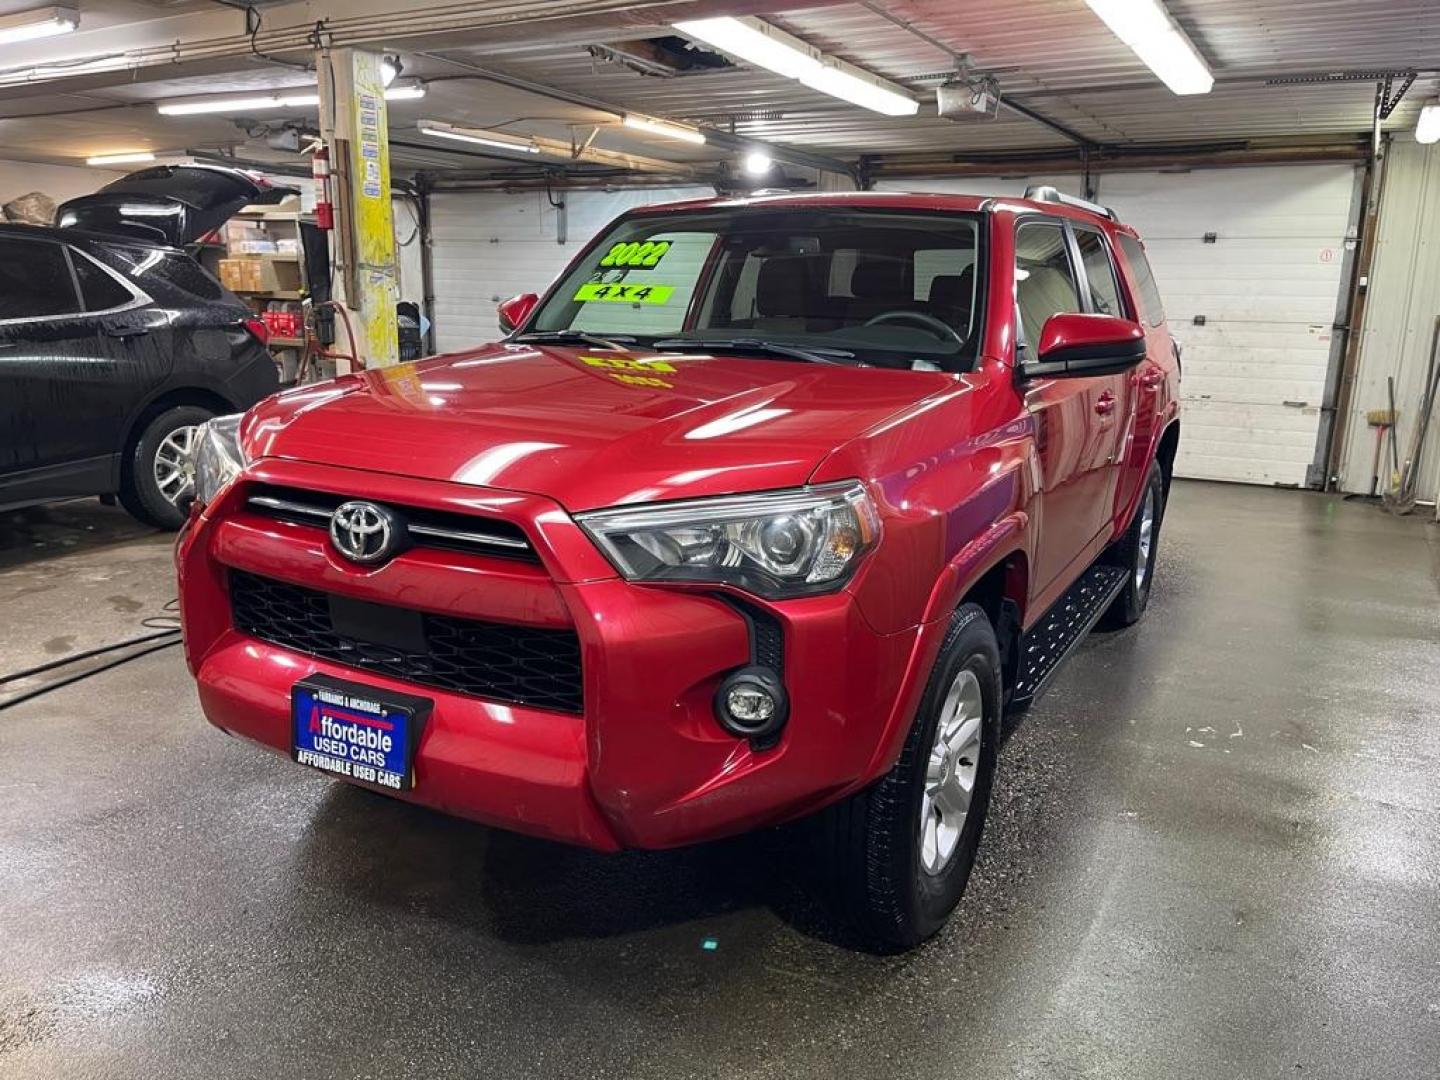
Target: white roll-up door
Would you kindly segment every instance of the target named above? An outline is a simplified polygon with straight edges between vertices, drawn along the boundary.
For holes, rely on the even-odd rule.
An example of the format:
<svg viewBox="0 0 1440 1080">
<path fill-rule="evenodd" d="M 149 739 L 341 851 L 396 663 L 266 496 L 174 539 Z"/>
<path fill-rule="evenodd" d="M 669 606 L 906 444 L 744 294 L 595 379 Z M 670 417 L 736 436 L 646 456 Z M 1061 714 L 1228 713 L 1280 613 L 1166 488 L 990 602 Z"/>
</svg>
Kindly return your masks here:
<svg viewBox="0 0 1440 1080">
<path fill-rule="evenodd" d="M 1098 178 L 1098 199 L 1141 233 L 1162 294 L 1171 331 L 1183 347 L 1182 434 L 1176 472 L 1182 476 L 1270 484 L 1303 485 L 1314 457 L 1355 189 L 1356 169 L 1350 165 L 1308 165 L 1201 170 L 1187 173 L 1111 173 Z M 1030 180 L 943 179 L 888 182 L 889 190 L 1019 194 Z M 1078 194 L 1078 177 L 1034 178 Z"/>
<path fill-rule="evenodd" d="M 496 306 L 501 300 L 525 292 L 541 292 L 589 240 L 619 214 L 637 206 L 712 196 L 710 187 L 689 186 L 672 188 L 639 188 L 610 191 L 571 191 L 556 194 L 565 200 L 564 243 L 559 242 L 562 215 L 545 191 L 508 194 L 485 192 L 435 193 L 431 201 L 436 339 L 441 352 L 476 346 L 498 337 Z"/>
</svg>

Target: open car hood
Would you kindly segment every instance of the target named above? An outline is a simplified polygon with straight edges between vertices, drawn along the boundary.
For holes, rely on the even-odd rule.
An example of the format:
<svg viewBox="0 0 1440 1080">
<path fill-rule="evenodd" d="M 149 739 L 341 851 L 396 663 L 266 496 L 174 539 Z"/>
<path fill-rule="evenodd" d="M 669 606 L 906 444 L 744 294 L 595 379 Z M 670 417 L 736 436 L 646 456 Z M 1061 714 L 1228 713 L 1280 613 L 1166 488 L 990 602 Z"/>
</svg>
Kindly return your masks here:
<svg viewBox="0 0 1440 1080">
<path fill-rule="evenodd" d="M 292 188 L 274 185 L 260 176 L 239 169 L 209 165 L 163 165 L 143 169 L 111 182 L 95 193 L 70 200 L 60 206 L 57 218 L 60 227 L 120 235 L 179 246 L 194 242 L 225 223 L 235 213 L 248 204 L 274 204 L 297 192 Z"/>
</svg>

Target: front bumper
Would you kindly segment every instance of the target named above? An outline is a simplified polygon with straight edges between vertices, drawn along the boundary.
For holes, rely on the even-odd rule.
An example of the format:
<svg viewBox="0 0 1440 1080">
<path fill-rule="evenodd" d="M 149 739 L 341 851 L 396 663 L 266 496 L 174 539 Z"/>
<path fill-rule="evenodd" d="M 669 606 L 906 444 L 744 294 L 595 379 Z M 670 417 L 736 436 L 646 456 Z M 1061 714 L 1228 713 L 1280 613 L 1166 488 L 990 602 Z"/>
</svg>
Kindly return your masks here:
<svg viewBox="0 0 1440 1080">
<path fill-rule="evenodd" d="M 791 717 L 776 747 L 760 750 L 722 730 L 712 714 L 712 698 L 723 676 L 751 661 L 747 619 L 720 594 L 623 582 L 558 505 L 536 497 L 291 462 L 267 461 L 255 465 L 191 526 L 177 545 L 186 651 L 205 713 L 214 725 L 288 755 L 290 748 L 289 688 L 315 672 L 432 698 L 435 705 L 417 752 L 414 789 L 399 797 L 487 824 L 600 849 L 667 847 L 724 836 L 800 816 L 868 782 L 884 762 L 876 747 L 898 713 L 913 709 L 908 671 L 923 663 L 926 636 L 918 630 L 883 636 L 870 629 L 848 592 L 761 606 L 782 626 Z M 528 626 L 572 627 L 581 640 L 583 714 L 495 702 L 347 667 L 242 634 L 231 623 L 226 579 L 235 569 L 308 588 L 448 615 Z M 359 568 L 335 556 L 322 529 L 264 518 L 245 509 L 245 491 L 255 481 L 444 510 L 501 515 L 524 528 L 542 562 L 538 567 L 466 553 L 411 549 L 376 570 Z"/>
</svg>

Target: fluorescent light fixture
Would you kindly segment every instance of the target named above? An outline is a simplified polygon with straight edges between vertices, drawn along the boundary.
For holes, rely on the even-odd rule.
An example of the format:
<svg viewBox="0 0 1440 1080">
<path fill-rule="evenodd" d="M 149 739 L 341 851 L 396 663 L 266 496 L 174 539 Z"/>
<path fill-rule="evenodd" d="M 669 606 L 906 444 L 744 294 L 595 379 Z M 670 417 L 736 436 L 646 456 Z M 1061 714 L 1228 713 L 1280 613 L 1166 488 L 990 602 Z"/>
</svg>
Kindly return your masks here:
<svg viewBox="0 0 1440 1080">
<path fill-rule="evenodd" d="M 636 114 L 625 114 L 623 120 L 624 126 L 681 141 L 702 145 L 706 143 L 705 136 L 699 129 L 686 125 Z"/>
<path fill-rule="evenodd" d="M 801 74 L 800 82 L 810 88 L 887 116 L 901 116 L 914 115 L 918 110 L 918 102 L 913 98 L 885 87 L 835 66 L 827 66 Z"/>
<path fill-rule="evenodd" d="M 421 82 L 413 82 L 404 84 L 389 86 L 385 91 L 384 96 L 387 102 L 423 99 L 426 95 L 427 91 L 425 84 Z"/>
<path fill-rule="evenodd" d="M 53 36 L 74 31 L 78 26 L 79 14 L 74 8 L 47 7 L 0 17 L 0 44 L 9 44 Z"/>
<path fill-rule="evenodd" d="M 746 62 L 799 82 L 815 90 L 859 106 L 890 116 L 916 115 L 920 105 L 904 88 L 822 52 L 800 39 L 786 33 L 756 17 L 721 17 L 673 23 L 677 31 Z"/>
<path fill-rule="evenodd" d="M 398 56 L 386 56 L 381 59 L 380 70 L 383 85 L 388 88 L 398 76 L 402 68 Z"/>
<path fill-rule="evenodd" d="M 537 154 L 541 151 L 532 139 L 503 132 L 459 126 L 440 121 L 423 120 L 417 121 L 417 128 L 422 134 L 502 149 L 514 152 Z"/>
<path fill-rule="evenodd" d="M 747 153 L 743 159 L 743 168 L 746 173 L 753 176 L 758 176 L 767 174 L 773 166 L 773 160 L 768 153 L 758 150 L 754 150 Z"/>
<path fill-rule="evenodd" d="M 236 95 L 214 95 L 202 98 L 157 103 L 157 111 L 162 115 L 179 116 L 218 113 L 246 112 L 282 108 L 306 108 L 319 106 L 319 92 L 297 88 L 266 94 Z M 386 101 L 417 100 L 425 97 L 426 89 L 422 83 L 408 83 L 389 87 L 384 94 Z"/>
<path fill-rule="evenodd" d="M 1416 142 L 1423 144 L 1433 144 L 1440 140 L 1440 101 L 1424 104 L 1418 116 L 1415 131 Z"/>
<path fill-rule="evenodd" d="M 155 160 L 155 153 L 147 151 L 130 152 L 93 156 L 86 159 L 86 164 L 90 166 L 102 166 L 118 164 L 151 162 Z"/>
<path fill-rule="evenodd" d="M 1213 87 L 1214 77 L 1205 61 L 1159 0 L 1085 0 L 1089 6 L 1118 38 L 1177 95 L 1207 94 Z"/>
</svg>

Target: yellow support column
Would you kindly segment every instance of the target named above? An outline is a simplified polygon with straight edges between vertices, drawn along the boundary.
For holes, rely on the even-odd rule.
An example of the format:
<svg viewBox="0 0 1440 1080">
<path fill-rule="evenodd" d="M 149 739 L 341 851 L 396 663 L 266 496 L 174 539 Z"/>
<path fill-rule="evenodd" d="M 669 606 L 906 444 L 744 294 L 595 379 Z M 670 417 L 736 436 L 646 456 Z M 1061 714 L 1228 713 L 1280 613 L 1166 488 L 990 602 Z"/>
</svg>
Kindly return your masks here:
<svg viewBox="0 0 1440 1080">
<path fill-rule="evenodd" d="M 398 284 L 390 178 L 387 113 L 379 54 L 347 49 L 321 52 L 317 66 L 320 78 L 322 136 L 331 149 L 336 203 L 336 228 L 331 250 L 336 272 L 337 296 L 350 311 L 356 339 L 355 350 L 367 367 L 386 367 L 398 361 L 398 330 L 396 312 Z"/>
</svg>

